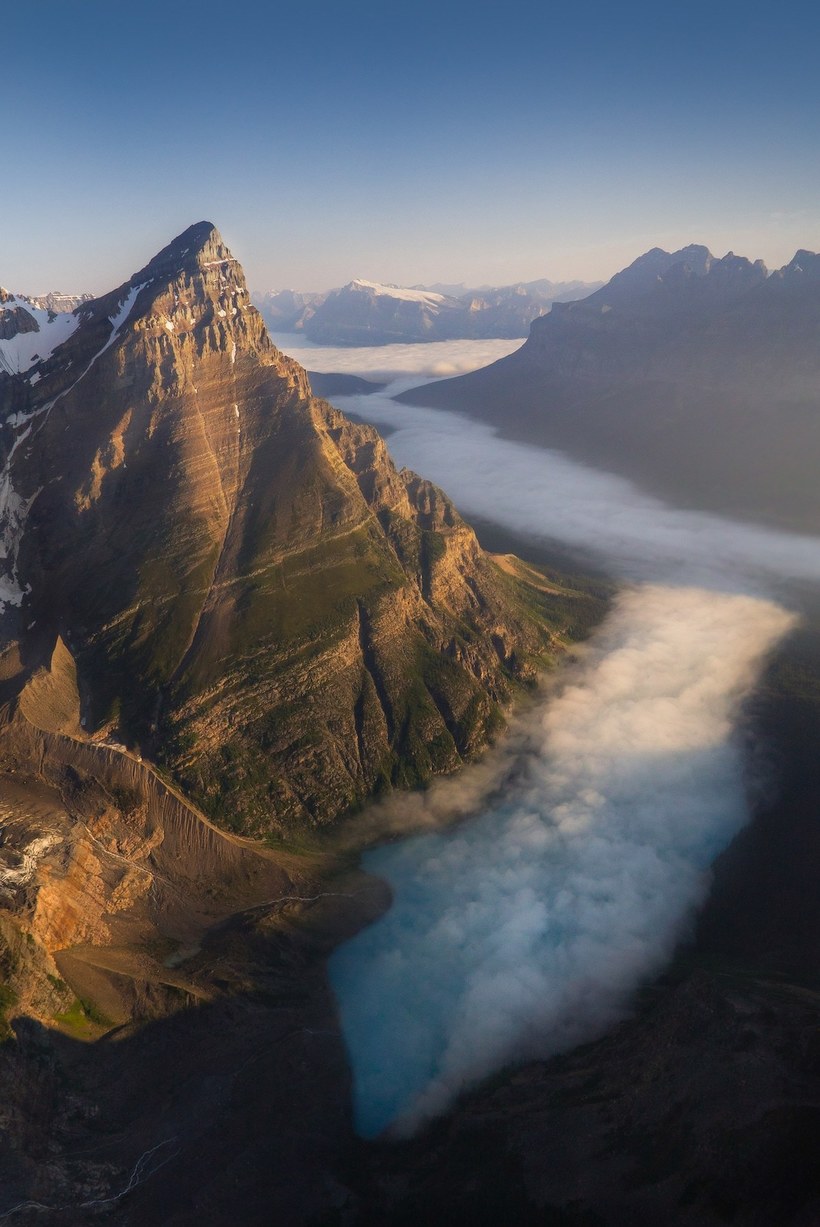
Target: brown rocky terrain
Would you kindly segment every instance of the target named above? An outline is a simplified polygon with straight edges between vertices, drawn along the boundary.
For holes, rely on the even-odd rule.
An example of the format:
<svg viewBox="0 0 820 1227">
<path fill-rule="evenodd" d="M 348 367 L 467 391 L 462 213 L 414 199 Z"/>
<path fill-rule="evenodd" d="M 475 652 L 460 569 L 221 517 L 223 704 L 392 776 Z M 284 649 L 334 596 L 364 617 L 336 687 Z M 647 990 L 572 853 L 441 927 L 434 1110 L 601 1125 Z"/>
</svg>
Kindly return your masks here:
<svg viewBox="0 0 820 1227">
<path fill-rule="evenodd" d="M 213 228 L 205 222 L 185 233 L 116 292 L 78 308 L 79 327 L 52 355 L 2 386 L 6 402 L 20 423 L 8 446 L 27 436 L 11 460 L 6 512 L 9 563 L 25 596 L 25 658 L 50 649 L 58 632 L 70 644 L 79 670 L 84 726 L 92 735 L 112 734 L 162 762 L 200 806 L 222 823 L 247 832 L 289 832 L 326 823 L 383 788 L 417 783 L 474 755 L 501 724 L 503 707 L 552 650 L 552 635 L 512 582 L 487 559 L 445 495 L 414 474 L 396 471 L 379 437 L 312 397 L 304 371 L 272 347 L 258 312 L 250 305 L 241 271 Z"/>
</svg>

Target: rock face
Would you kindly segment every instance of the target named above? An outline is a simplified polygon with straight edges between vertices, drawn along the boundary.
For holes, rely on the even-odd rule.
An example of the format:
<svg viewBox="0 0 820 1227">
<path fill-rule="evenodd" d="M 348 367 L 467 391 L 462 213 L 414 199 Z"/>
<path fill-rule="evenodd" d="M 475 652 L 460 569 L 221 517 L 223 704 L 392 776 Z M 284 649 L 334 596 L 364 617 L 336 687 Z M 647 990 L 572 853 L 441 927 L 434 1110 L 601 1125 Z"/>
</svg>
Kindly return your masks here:
<svg viewBox="0 0 820 1227">
<path fill-rule="evenodd" d="M 37 323 L 31 313 L 23 306 L 18 304 L 13 300 L 6 302 L 0 312 L 0 340 L 10 340 L 23 333 L 38 331 Z"/>
<path fill-rule="evenodd" d="M 400 342 L 418 342 L 435 340 L 525 337 L 531 320 L 547 313 L 554 302 L 573 300 L 595 287 L 581 282 L 554 283 L 545 279 L 503 287 L 483 287 L 474 291 L 458 287 L 459 294 L 421 287 L 406 288 L 357 279 L 324 295 L 299 295 L 289 291 L 255 297 L 268 324 L 274 329 L 302 331 L 311 340 L 326 344 L 378 345 Z"/>
<path fill-rule="evenodd" d="M 23 658 L 51 652 L 59 633 L 77 663 L 84 729 L 92 736 L 113 735 L 161 762 L 196 801 L 220 822 L 247 832 L 284 831 L 325 823 L 384 788 L 415 784 L 474 755 L 501 724 L 501 709 L 550 647 L 550 633 L 488 559 L 445 495 L 415 474 L 396 471 L 379 436 L 313 397 L 304 371 L 274 348 L 248 296 L 241 270 L 211 224 L 192 226 L 119 289 L 77 308 L 71 338 L 2 383 L 9 455 L 4 510 L 8 610 L 19 607 Z"/>
<path fill-rule="evenodd" d="M 671 254 L 654 248 L 585 300 L 554 307 L 548 316 L 534 322 L 522 349 L 485 370 L 404 394 L 407 401 L 453 408 L 491 420 L 511 436 L 565 449 L 581 459 L 619 470 L 663 494 L 685 502 L 815 531 L 820 522 L 820 494 L 813 470 L 820 438 L 820 368 L 816 340 L 820 319 L 819 257 L 803 251 L 771 277 L 761 264 L 731 254 L 716 260 L 705 247 L 692 246 Z"/>
</svg>

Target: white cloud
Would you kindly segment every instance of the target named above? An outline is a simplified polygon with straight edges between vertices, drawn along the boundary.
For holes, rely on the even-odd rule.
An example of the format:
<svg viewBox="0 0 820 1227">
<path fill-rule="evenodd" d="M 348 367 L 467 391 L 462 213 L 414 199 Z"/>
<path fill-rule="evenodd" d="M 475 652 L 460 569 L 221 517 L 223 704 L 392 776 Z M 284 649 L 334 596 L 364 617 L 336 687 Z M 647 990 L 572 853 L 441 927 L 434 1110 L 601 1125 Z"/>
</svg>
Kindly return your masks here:
<svg viewBox="0 0 820 1227">
<path fill-rule="evenodd" d="M 395 402 L 388 394 L 405 388 L 412 380 L 401 380 L 381 393 L 335 398 L 334 402 L 343 410 L 390 429 L 389 446 L 394 459 L 442 486 L 467 518 L 478 516 L 494 521 L 523 536 L 560 542 L 599 555 L 610 570 L 632 578 L 686 577 L 693 582 L 723 584 L 775 583 L 790 579 L 820 581 L 820 542 L 815 538 L 731 521 L 712 514 L 679 510 L 643 493 L 625 479 L 582 465 L 555 451 L 500 438 L 489 425 L 459 415 Z"/>
<path fill-rule="evenodd" d="M 270 334 L 275 344 L 309 370 L 326 373 L 332 372 L 351 373 L 377 381 L 404 380 L 407 387 L 424 379 L 442 378 L 466 372 L 491 363 L 520 348 L 523 343 L 522 339 L 472 341 L 468 340 L 364 347 L 336 347 L 320 346 L 294 334 Z"/>
</svg>

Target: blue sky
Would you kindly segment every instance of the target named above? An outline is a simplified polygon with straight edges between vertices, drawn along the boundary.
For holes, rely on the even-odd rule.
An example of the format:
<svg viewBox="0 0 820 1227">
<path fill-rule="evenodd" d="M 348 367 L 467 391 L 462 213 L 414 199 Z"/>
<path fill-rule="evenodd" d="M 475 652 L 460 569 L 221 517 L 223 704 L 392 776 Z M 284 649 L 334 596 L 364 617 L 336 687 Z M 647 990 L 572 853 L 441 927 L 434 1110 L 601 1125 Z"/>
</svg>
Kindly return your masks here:
<svg viewBox="0 0 820 1227">
<path fill-rule="evenodd" d="M 606 277 L 652 245 L 671 247 L 694 241 L 783 264 L 798 246 L 820 248 L 820 10 L 789 3 L 645 4 L 563 3 L 327 2 L 293 5 L 182 0 L 123 5 L 97 0 L 28 0 L 3 13 L 3 123 L 0 127 L 0 283 L 28 292 L 56 288 L 100 292 L 123 280 L 172 236 L 201 217 L 215 222 L 244 264 L 253 287 L 326 288 L 358 276 L 407 284 L 437 280 L 499 283 L 538 277 Z"/>
</svg>

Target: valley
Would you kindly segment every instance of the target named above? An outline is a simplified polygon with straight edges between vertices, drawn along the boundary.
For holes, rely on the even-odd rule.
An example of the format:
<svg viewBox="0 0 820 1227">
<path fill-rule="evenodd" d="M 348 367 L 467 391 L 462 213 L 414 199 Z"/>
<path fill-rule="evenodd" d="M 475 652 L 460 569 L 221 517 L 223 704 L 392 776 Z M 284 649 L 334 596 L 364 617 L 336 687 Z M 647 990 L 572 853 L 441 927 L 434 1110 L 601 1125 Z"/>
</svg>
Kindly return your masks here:
<svg viewBox="0 0 820 1227">
<path fill-rule="evenodd" d="M 804 5 L 447 5 L 426 3 L 115 5 L 99 0 L 5 6 L 0 226 L 0 1227 L 820 1227 L 820 1033 L 820 348 L 820 10 Z"/>
</svg>

